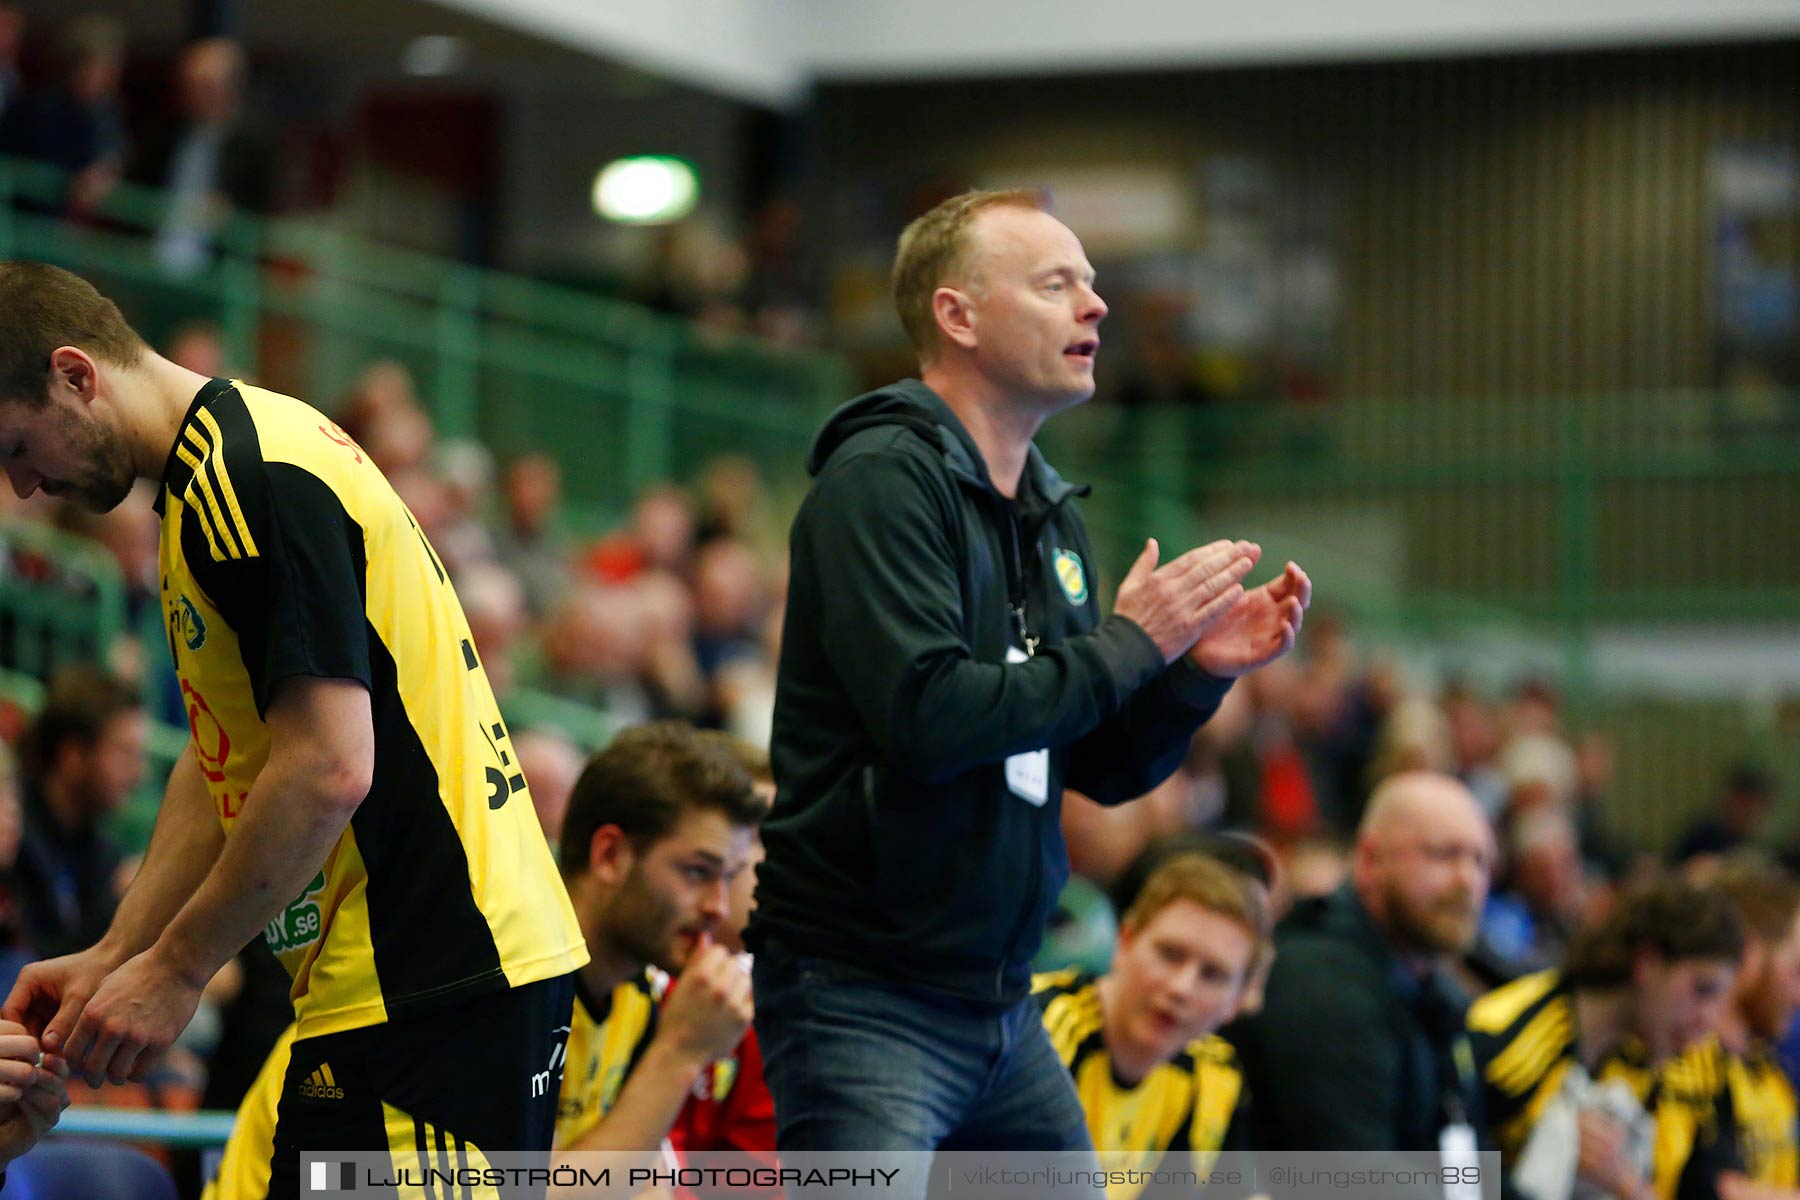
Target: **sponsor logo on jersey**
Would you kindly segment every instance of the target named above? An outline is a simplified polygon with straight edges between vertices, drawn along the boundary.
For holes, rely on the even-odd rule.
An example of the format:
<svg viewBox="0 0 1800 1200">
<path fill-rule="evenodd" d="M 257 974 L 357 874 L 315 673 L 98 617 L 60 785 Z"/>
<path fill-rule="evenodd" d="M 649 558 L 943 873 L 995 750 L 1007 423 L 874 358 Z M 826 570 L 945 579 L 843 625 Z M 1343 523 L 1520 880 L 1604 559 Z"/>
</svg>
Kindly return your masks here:
<svg viewBox="0 0 1800 1200">
<path fill-rule="evenodd" d="M 298 1093 L 303 1099 L 340 1101 L 345 1098 L 344 1090 L 337 1085 L 329 1064 L 323 1064 L 299 1084 Z"/>
<path fill-rule="evenodd" d="M 321 870 L 308 885 L 304 893 L 290 904 L 265 928 L 264 939 L 272 951 L 279 956 L 302 948 L 316 941 L 322 933 L 322 911 L 315 897 L 325 887 L 326 877 Z"/>
<path fill-rule="evenodd" d="M 185 644 L 190 651 L 197 651 L 204 646 L 207 636 L 207 626 L 196 606 L 185 594 L 180 594 L 170 605 L 169 617 L 171 636 Z"/>
<path fill-rule="evenodd" d="M 186 703 L 193 746 L 197 761 L 208 781 L 212 783 L 224 783 L 226 778 L 225 770 L 231 748 L 231 739 L 201 693 L 184 677 L 181 684 L 184 699 Z"/>
</svg>

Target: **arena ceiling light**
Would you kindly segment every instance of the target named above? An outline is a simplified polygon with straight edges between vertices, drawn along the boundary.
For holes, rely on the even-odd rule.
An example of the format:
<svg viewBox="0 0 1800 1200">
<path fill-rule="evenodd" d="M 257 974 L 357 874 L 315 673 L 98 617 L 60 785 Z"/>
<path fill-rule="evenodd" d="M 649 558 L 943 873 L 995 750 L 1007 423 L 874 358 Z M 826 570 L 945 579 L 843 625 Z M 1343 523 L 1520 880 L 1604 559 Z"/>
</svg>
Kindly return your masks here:
<svg viewBox="0 0 1800 1200">
<path fill-rule="evenodd" d="M 670 223 L 681 219 L 693 211 L 699 198 L 699 181 L 693 166 L 684 160 L 669 156 L 639 156 L 615 160 L 599 172 L 592 188 L 592 201 L 595 212 L 606 220 L 624 224 L 644 225 Z"/>
<path fill-rule="evenodd" d="M 438 77 L 456 74 L 466 66 L 469 56 L 468 44 L 461 38 L 451 35 L 423 35 L 413 39 L 403 48 L 400 61 L 403 70 L 408 74 L 421 77 Z"/>
</svg>

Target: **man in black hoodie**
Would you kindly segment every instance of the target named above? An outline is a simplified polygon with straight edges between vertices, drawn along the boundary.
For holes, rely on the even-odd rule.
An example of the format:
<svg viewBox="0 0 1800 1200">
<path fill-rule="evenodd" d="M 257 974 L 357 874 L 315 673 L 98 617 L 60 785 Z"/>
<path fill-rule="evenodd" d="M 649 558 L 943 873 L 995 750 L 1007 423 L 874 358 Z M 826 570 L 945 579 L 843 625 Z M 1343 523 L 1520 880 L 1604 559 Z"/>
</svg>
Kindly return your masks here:
<svg viewBox="0 0 1800 1200">
<path fill-rule="evenodd" d="M 923 381 L 908 380 L 850 402 L 827 422 L 809 458 L 815 482 L 792 528 L 792 570 L 771 748 L 780 792 L 768 824 L 754 920 L 756 1018 L 783 1151 L 1091 1150 L 1080 1105 L 1028 999 L 1029 964 L 1069 869 L 1058 816 L 1065 784 L 1108 804 L 1139 796 L 1169 775 L 1234 678 L 1287 652 L 1301 623 L 1311 584 L 1293 563 L 1274 582 L 1246 591 L 1240 582 L 1261 554 L 1253 544 L 1221 540 L 1159 565 L 1152 540 L 1121 585 L 1112 617 L 1102 620 L 1085 529 L 1067 485 L 1031 445 L 1042 420 L 1091 396 L 1098 325 L 1106 313 L 1080 242 L 1027 191 L 960 195 L 920 218 L 902 235 L 894 275 L 897 307 L 922 360 Z"/>
</svg>

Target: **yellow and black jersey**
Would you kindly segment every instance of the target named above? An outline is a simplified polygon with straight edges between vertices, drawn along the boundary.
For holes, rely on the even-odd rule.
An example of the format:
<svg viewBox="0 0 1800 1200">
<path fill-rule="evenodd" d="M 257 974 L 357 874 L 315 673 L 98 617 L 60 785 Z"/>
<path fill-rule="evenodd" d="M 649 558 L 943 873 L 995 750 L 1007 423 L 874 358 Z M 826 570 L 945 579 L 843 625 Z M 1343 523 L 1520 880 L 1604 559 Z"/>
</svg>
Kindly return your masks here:
<svg viewBox="0 0 1800 1200">
<path fill-rule="evenodd" d="M 1104 1039 L 1101 1005 L 1095 976 L 1072 969 L 1033 978 L 1033 991 L 1054 1049 L 1072 1074 L 1096 1149 L 1107 1167 L 1151 1170 L 1169 1153 L 1190 1155 L 1191 1169 L 1204 1175 L 1222 1149 L 1247 1149 L 1247 1121 L 1240 1115 L 1244 1096 L 1243 1077 L 1232 1047 L 1216 1035 L 1194 1041 L 1135 1085 L 1124 1085 L 1114 1075 Z M 1141 1185 L 1111 1184 L 1107 1200 L 1131 1200 Z"/>
<path fill-rule="evenodd" d="M 1780 1189 L 1800 1188 L 1800 1109 L 1794 1089 L 1767 1044 L 1758 1042 L 1742 1057 L 1727 1053 L 1713 1038 L 1674 1059 L 1664 1070 L 1663 1087 L 1667 1101 L 1657 1112 L 1659 1141 L 1671 1141 L 1674 1151 L 1708 1159 L 1713 1172 L 1726 1167 L 1743 1172 L 1757 1183 Z"/>
<path fill-rule="evenodd" d="M 1469 1009 L 1468 1024 L 1477 1067 L 1482 1079 L 1486 1120 L 1508 1163 L 1521 1149 L 1578 1060 L 1578 1029 L 1573 989 L 1559 971 L 1543 971 L 1520 979 L 1484 995 Z M 1665 1095 L 1660 1074 L 1639 1042 L 1631 1041 L 1607 1056 L 1594 1076 L 1596 1082 L 1622 1081 L 1658 1123 L 1652 1158 L 1652 1182 L 1658 1195 L 1669 1199 L 1708 1194 L 1706 1165 L 1692 1154 L 1693 1143 L 1672 1135 L 1679 1124 L 1675 1116 L 1683 1107 L 1679 1097 Z"/>
<path fill-rule="evenodd" d="M 227 833 L 241 815 L 271 748 L 265 714 L 279 684 L 299 676 L 355 680 L 370 690 L 376 751 L 372 789 L 308 888 L 268 925 L 265 937 L 293 978 L 292 996 L 302 1038 L 365 1027 L 432 1006 L 569 973 L 586 962 L 585 946 L 539 825 L 464 616 L 439 560 L 404 504 L 358 446 L 318 411 L 294 399 L 224 379 L 199 390 L 170 453 L 156 507 L 162 518 L 160 572 L 167 631 L 189 717 L 194 750 Z"/>
<path fill-rule="evenodd" d="M 1558 971 L 1547 971 L 1530 975 L 1487 993 L 1471 1005 L 1467 1023 L 1483 1086 L 1485 1117 L 1508 1160 L 1520 1150 L 1550 1100 L 1557 1094 L 1570 1067 L 1577 1061 L 1577 1034 L 1573 995 Z"/>
<path fill-rule="evenodd" d="M 567 1149 L 593 1129 L 613 1106 L 626 1080 L 655 1033 L 657 1008 L 649 975 L 645 973 L 619 984 L 608 997 L 595 998 L 576 977 L 576 994 L 557 1114 L 555 1146 Z"/>
<path fill-rule="evenodd" d="M 1485 994 L 1470 1007 L 1468 1022 L 1472 1047 L 1483 1083 L 1485 1116 L 1503 1153 L 1510 1158 L 1521 1148 L 1547 1105 L 1560 1090 L 1568 1073 L 1577 1061 L 1578 1032 L 1573 991 L 1559 971 L 1544 971 L 1524 977 Z M 1605 1059 L 1595 1081 L 1623 1080 L 1646 1107 L 1653 1099 L 1657 1075 L 1643 1054 L 1629 1046 Z"/>
</svg>

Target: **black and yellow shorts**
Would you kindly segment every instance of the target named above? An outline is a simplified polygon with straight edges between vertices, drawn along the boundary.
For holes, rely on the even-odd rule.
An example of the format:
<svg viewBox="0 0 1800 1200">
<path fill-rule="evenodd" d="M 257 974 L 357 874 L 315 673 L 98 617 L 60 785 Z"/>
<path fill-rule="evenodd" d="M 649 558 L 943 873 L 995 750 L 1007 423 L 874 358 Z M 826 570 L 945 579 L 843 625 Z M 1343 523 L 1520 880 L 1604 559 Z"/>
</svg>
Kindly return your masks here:
<svg viewBox="0 0 1800 1200">
<path fill-rule="evenodd" d="M 549 1151 L 552 1142 L 573 997 L 572 976 L 563 976 L 376 1026 L 293 1041 L 281 1088 L 273 1135 L 268 1192 L 271 1200 L 304 1196 L 300 1153 L 387 1150 L 395 1166 L 456 1167 L 479 1165 L 487 1151 Z"/>
</svg>

